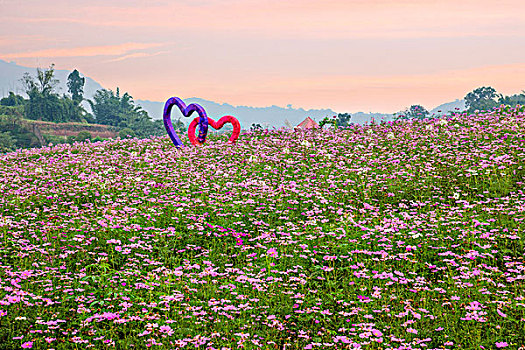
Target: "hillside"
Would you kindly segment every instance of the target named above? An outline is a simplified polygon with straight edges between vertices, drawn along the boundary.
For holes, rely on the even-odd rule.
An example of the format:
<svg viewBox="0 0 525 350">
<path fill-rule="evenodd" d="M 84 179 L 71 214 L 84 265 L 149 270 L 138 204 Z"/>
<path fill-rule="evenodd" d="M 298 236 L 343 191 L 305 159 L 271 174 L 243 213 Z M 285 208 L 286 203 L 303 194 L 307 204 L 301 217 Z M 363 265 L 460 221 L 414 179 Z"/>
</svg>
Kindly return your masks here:
<svg viewBox="0 0 525 350">
<path fill-rule="evenodd" d="M 523 327 L 525 320 L 525 255 L 523 223 L 525 219 L 525 107 L 449 118 L 394 122 L 327 130 L 268 130 L 242 133 L 236 145 L 226 145 L 227 135 L 210 138 L 204 146 L 176 149 L 167 137 L 60 145 L 0 154 L 0 349 L 142 348 L 263 349 L 516 349 L 525 346 Z"/>
<path fill-rule="evenodd" d="M 89 135 L 93 139 L 100 139 L 115 138 L 119 135 L 115 128 L 105 125 L 81 123 L 57 123 L 24 119 L 21 113 L 15 108 L 2 106 L 0 109 L 0 132 L 8 132 L 14 140 L 16 148 L 40 147 L 52 143 L 62 143 L 74 141 L 76 136 L 82 133 Z"/>
</svg>

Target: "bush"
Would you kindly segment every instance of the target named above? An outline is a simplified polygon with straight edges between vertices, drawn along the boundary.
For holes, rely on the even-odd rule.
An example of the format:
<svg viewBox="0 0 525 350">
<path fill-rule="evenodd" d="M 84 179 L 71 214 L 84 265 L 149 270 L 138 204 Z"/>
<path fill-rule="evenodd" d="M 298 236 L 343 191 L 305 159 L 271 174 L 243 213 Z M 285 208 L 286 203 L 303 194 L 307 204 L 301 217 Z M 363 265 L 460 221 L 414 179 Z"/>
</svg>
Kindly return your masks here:
<svg viewBox="0 0 525 350">
<path fill-rule="evenodd" d="M 86 131 L 80 131 L 77 135 L 75 139 L 76 141 L 83 142 L 87 140 L 91 140 L 92 136 L 91 133 L 90 133 Z"/>
<path fill-rule="evenodd" d="M 60 144 L 66 143 L 68 142 L 67 138 L 63 136 L 53 135 L 42 135 L 45 141 L 45 144 L 47 144 L 51 143 L 55 145 Z"/>
<path fill-rule="evenodd" d="M 135 132 L 129 128 L 125 128 L 119 131 L 119 136 L 121 139 L 130 138 L 136 137 L 135 136 Z"/>
<path fill-rule="evenodd" d="M 16 148 L 15 145 L 15 141 L 9 132 L 0 132 L 0 153 L 10 152 Z"/>
</svg>

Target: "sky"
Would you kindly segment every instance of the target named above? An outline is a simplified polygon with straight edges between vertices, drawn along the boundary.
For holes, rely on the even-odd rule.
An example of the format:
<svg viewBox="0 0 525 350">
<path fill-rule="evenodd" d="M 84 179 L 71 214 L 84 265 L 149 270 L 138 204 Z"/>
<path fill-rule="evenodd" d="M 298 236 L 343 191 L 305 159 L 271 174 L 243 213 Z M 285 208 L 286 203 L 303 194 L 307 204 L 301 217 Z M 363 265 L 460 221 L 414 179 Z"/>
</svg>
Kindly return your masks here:
<svg viewBox="0 0 525 350">
<path fill-rule="evenodd" d="M 515 94 L 525 90 L 525 0 L 289 0 L 74 0 L 0 0 L 0 59 L 27 66 L 45 68 L 54 63 L 56 69 L 78 70 L 109 89 L 127 91 L 136 99 L 163 101 L 172 96 L 184 98 L 197 97 L 221 103 L 262 107 L 271 105 L 310 108 L 330 108 L 338 112 L 370 112 L 393 113 L 417 103 L 431 109 L 442 103 L 460 99 L 477 87 L 492 86 L 501 94 Z"/>
</svg>

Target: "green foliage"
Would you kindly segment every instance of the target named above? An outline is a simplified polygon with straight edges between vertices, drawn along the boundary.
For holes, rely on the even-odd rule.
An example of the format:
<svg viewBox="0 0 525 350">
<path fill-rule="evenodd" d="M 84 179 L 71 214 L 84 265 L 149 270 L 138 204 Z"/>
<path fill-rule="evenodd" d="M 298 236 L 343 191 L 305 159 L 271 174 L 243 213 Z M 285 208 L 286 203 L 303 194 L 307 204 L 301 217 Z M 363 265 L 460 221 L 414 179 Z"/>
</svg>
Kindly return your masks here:
<svg viewBox="0 0 525 350">
<path fill-rule="evenodd" d="M 14 143 L 14 148 L 23 148 L 38 147 L 42 145 L 38 138 L 34 133 L 21 123 L 21 119 L 16 117 L 10 116 L 0 116 L 0 132 L 6 133 L 10 135 Z M 5 144 L 10 144 L 7 140 Z"/>
<path fill-rule="evenodd" d="M 39 92 L 45 95 L 54 93 L 54 89 L 59 82 L 58 80 L 54 78 L 54 64 L 51 64 L 47 70 L 43 70 L 37 67 L 37 77 L 32 77 L 29 73 L 25 72 L 21 81 L 25 88 L 27 93 L 34 90 Z"/>
<path fill-rule="evenodd" d="M 516 94 L 511 96 L 507 96 L 499 95 L 499 99 L 497 103 L 507 105 L 513 107 L 520 105 L 522 106 L 525 105 L 525 91 L 524 91 L 520 94 Z"/>
<path fill-rule="evenodd" d="M 263 128 L 259 123 L 255 124 L 257 123 L 252 123 L 251 127 L 250 128 L 251 132 L 252 131 L 262 130 Z"/>
<path fill-rule="evenodd" d="M 148 114 L 139 106 L 135 106 L 132 96 L 126 92 L 121 97 L 118 87 L 115 94 L 112 90 L 102 89 L 97 91 L 92 100 L 88 101 L 93 111 L 97 123 L 114 126 L 120 128 L 128 128 L 134 131 L 135 136 L 139 137 L 158 136 L 163 135 L 164 131 L 162 121 L 152 121 Z"/>
<path fill-rule="evenodd" d="M 423 106 L 419 105 L 413 105 L 409 108 L 405 109 L 405 111 L 401 112 L 400 112 L 393 118 L 396 120 L 402 120 L 423 119 L 428 118 L 428 117 L 430 113 Z"/>
<path fill-rule="evenodd" d="M 92 136 L 91 133 L 90 133 L 86 131 L 82 131 L 78 133 L 75 139 L 77 140 L 75 141 L 83 142 L 87 140 L 91 140 Z"/>
<path fill-rule="evenodd" d="M 46 144 L 51 144 L 56 145 L 61 144 L 68 143 L 67 137 L 63 136 L 55 135 L 42 135 Z"/>
<path fill-rule="evenodd" d="M 24 115 L 24 105 L 12 106 L 8 106 L 0 105 L 0 115 L 11 116 L 17 118 L 22 118 Z"/>
<path fill-rule="evenodd" d="M 85 78 L 80 76 L 79 72 L 75 69 L 74 71 L 69 74 L 68 78 L 67 87 L 68 85 L 68 90 L 72 97 L 72 100 L 79 104 L 82 102 L 83 98 L 83 89 L 85 82 Z"/>
<path fill-rule="evenodd" d="M 37 77 L 32 77 L 29 73 L 25 73 L 22 80 L 29 98 L 25 108 L 25 115 L 27 119 L 57 122 L 88 122 L 93 120 L 84 109 L 79 105 L 79 101 L 75 100 L 66 96 L 61 97 L 53 90 L 58 83 L 58 79 L 54 79 L 54 65 L 52 65 L 46 70 L 37 69 Z"/>
<path fill-rule="evenodd" d="M 476 110 L 490 110 L 498 105 L 496 99 L 497 95 L 495 89 L 491 87 L 480 87 L 470 92 L 465 96 L 466 106 L 469 112 L 472 112 Z"/>
<path fill-rule="evenodd" d="M 0 132 L 0 153 L 10 152 L 16 148 L 15 141 L 14 139 L 9 132 Z"/>
<path fill-rule="evenodd" d="M 129 128 L 125 128 L 119 131 L 119 137 L 122 139 L 131 138 L 135 137 L 135 135 L 134 131 Z"/>
<path fill-rule="evenodd" d="M 26 102 L 26 100 L 21 96 L 16 94 L 11 91 L 10 91 L 8 96 L 1 99 L 0 101 L 0 105 L 5 106 L 23 106 Z"/>
<path fill-rule="evenodd" d="M 350 123 L 351 117 L 352 116 L 348 113 L 339 113 L 336 120 L 337 124 L 337 127 L 346 127 L 350 126 L 351 122 Z"/>
<path fill-rule="evenodd" d="M 329 117 L 325 117 L 319 124 L 320 128 L 323 128 L 325 124 L 326 125 L 330 125 L 335 128 L 337 125 L 336 116 L 335 116 L 331 118 Z"/>
</svg>

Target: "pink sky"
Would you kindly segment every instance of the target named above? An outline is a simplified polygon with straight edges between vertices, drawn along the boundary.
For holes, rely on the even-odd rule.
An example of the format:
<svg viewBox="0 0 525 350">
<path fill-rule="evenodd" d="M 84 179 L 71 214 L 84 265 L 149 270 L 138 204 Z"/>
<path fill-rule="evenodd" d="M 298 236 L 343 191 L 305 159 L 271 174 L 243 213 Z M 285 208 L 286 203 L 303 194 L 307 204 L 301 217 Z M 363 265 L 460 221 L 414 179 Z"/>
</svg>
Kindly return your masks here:
<svg viewBox="0 0 525 350">
<path fill-rule="evenodd" d="M 178 1 L 158 0 L 53 0 L 0 0 L 0 58 L 23 65 L 43 68 L 55 63 L 57 69 L 75 69 L 113 90 L 118 86 L 136 98 L 163 101 L 171 96 L 194 97 L 237 105 L 266 106 L 272 105 L 311 108 L 331 108 L 338 112 L 367 111 L 393 113 L 417 103 L 429 109 L 464 96 L 477 87 L 490 85 L 502 94 L 514 94 L 525 90 L 525 0 L 408 0 L 398 1 L 376 0 L 182 0 Z"/>
</svg>

